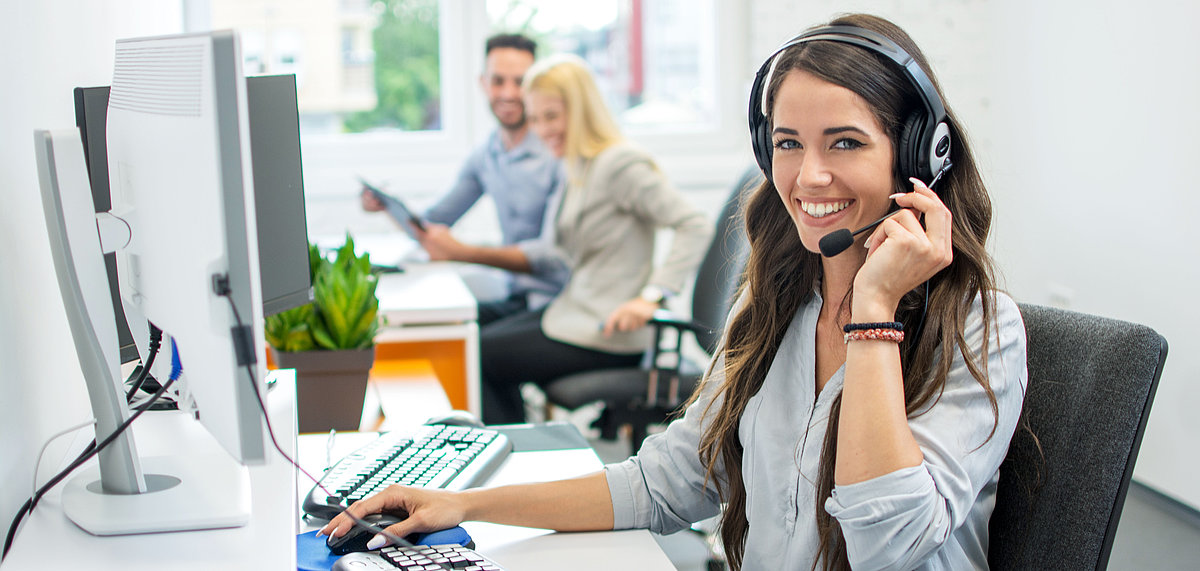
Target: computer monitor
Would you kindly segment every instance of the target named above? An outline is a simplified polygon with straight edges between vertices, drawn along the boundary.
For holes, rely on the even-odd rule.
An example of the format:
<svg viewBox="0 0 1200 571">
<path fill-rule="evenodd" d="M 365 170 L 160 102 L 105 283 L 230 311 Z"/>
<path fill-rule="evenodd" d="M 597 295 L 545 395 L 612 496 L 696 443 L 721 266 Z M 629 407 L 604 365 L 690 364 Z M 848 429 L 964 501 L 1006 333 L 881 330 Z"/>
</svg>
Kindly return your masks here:
<svg viewBox="0 0 1200 571">
<path fill-rule="evenodd" d="M 304 196 L 295 75 L 246 77 L 258 232 L 259 256 L 264 312 L 267 316 L 311 302 L 311 282 L 308 267 L 308 243 Z M 74 88 L 76 124 L 80 131 L 96 212 L 106 212 L 111 209 L 106 132 L 109 86 Z M 119 297 L 115 254 L 110 253 L 105 256 L 123 363 L 137 360 L 139 355 Z"/>
<path fill-rule="evenodd" d="M 111 207 L 109 191 L 105 122 L 106 123 L 109 87 L 76 88 L 74 92 L 76 121 L 82 140 L 88 176 L 97 213 L 110 211 Z M 116 254 L 108 253 L 104 255 L 119 338 L 121 362 L 125 363 L 138 360 L 139 355 L 120 300 L 117 284 Z"/>
<path fill-rule="evenodd" d="M 35 146 L 51 248 L 69 322 L 96 419 L 97 439 L 103 439 L 130 415 L 120 383 L 116 328 L 102 252 L 115 251 L 121 297 L 130 322 L 149 320 L 166 334 L 168 357 L 177 349 L 186 396 L 201 424 L 233 457 L 226 463 L 193 457 L 187 449 L 168 457 L 140 458 L 129 432 L 100 453 L 99 469 L 75 476 L 63 490 L 62 505 L 67 516 L 85 530 L 100 535 L 242 526 L 249 518 L 249 477 L 243 465 L 263 462 L 268 452 L 260 402 L 265 372 L 262 301 L 246 87 L 236 33 L 227 31 L 118 41 L 107 121 L 107 144 L 112 210 L 96 215 L 78 130 L 36 132 Z M 146 351 L 146 341 L 133 334 L 140 351 Z"/>
</svg>

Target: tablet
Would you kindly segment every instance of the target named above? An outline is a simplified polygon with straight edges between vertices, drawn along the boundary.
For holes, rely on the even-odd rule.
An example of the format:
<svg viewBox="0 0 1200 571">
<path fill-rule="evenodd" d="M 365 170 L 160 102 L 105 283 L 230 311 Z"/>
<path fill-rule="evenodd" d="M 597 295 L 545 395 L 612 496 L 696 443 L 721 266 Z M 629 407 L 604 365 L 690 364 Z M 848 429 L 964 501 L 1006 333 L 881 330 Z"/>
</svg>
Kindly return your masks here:
<svg viewBox="0 0 1200 571">
<path fill-rule="evenodd" d="M 387 194 L 361 177 L 359 177 L 360 183 L 382 203 L 389 214 L 399 222 L 403 230 L 414 240 L 419 240 L 413 229 L 414 227 L 423 232 L 427 229 L 422 219 L 411 211 L 399 198 Z"/>
</svg>

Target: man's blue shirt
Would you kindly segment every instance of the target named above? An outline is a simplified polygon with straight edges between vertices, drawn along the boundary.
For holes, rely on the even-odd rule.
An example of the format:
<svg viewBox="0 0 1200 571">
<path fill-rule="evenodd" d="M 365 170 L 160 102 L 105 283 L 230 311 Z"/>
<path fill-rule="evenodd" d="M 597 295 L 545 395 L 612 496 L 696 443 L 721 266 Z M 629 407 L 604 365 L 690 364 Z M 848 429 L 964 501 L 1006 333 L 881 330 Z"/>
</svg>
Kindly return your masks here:
<svg viewBox="0 0 1200 571">
<path fill-rule="evenodd" d="M 510 150 L 505 148 L 498 129 L 470 154 L 460 171 L 454 186 L 424 214 L 427 219 L 438 224 L 453 225 L 485 194 L 491 197 L 495 205 L 503 245 L 513 245 L 538 239 L 542 233 L 548 201 L 565 176 L 560 162 L 532 132 L 527 132 L 521 142 Z M 538 293 L 552 297 L 562 288 L 563 276 L 545 276 L 515 275 L 510 282 L 510 292 L 514 294 Z"/>
</svg>

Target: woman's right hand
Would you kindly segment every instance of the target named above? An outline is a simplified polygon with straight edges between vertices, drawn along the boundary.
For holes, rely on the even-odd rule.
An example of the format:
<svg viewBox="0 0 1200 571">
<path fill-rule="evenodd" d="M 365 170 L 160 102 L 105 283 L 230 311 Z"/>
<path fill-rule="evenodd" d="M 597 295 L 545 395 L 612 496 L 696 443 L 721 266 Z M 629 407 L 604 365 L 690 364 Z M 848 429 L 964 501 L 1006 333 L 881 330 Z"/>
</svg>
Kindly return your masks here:
<svg viewBox="0 0 1200 571">
<path fill-rule="evenodd" d="M 442 490 L 393 485 L 380 492 L 355 503 L 345 510 L 359 518 L 376 513 L 408 513 L 408 518 L 385 529 L 388 533 L 399 537 L 405 537 L 410 534 L 444 530 L 458 525 L 464 521 L 466 510 L 466 503 L 461 493 Z M 342 536 L 355 526 L 353 520 L 344 513 L 338 515 L 319 531 L 319 535 Z"/>
</svg>

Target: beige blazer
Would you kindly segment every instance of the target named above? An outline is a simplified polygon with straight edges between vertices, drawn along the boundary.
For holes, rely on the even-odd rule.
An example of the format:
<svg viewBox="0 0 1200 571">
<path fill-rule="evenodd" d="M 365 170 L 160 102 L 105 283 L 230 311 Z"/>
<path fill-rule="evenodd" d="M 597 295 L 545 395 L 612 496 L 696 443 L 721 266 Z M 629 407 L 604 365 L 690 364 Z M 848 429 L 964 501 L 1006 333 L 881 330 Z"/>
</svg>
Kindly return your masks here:
<svg viewBox="0 0 1200 571">
<path fill-rule="evenodd" d="M 628 143 L 620 143 L 607 149 L 575 171 L 582 174 L 582 180 L 568 182 L 555 224 L 555 244 L 571 266 L 571 277 L 561 293 L 549 304 L 541 322 L 543 331 L 549 338 L 583 347 L 616 353 L 637 353 L 646 349 L 653 339 L 650 328 L 604 337 L 602 329 L 605 318 L 621 304 L 638 296 L 644 286 L 652 284 L 676 293 L 693 276 L 710 242 L 712 229 L 706 217 L 668 182 L 647 153 Z M 661 265 L 653 267 L 656 230 L 670 227 L 674 233 L 669 252 Z"/>
</svg>

